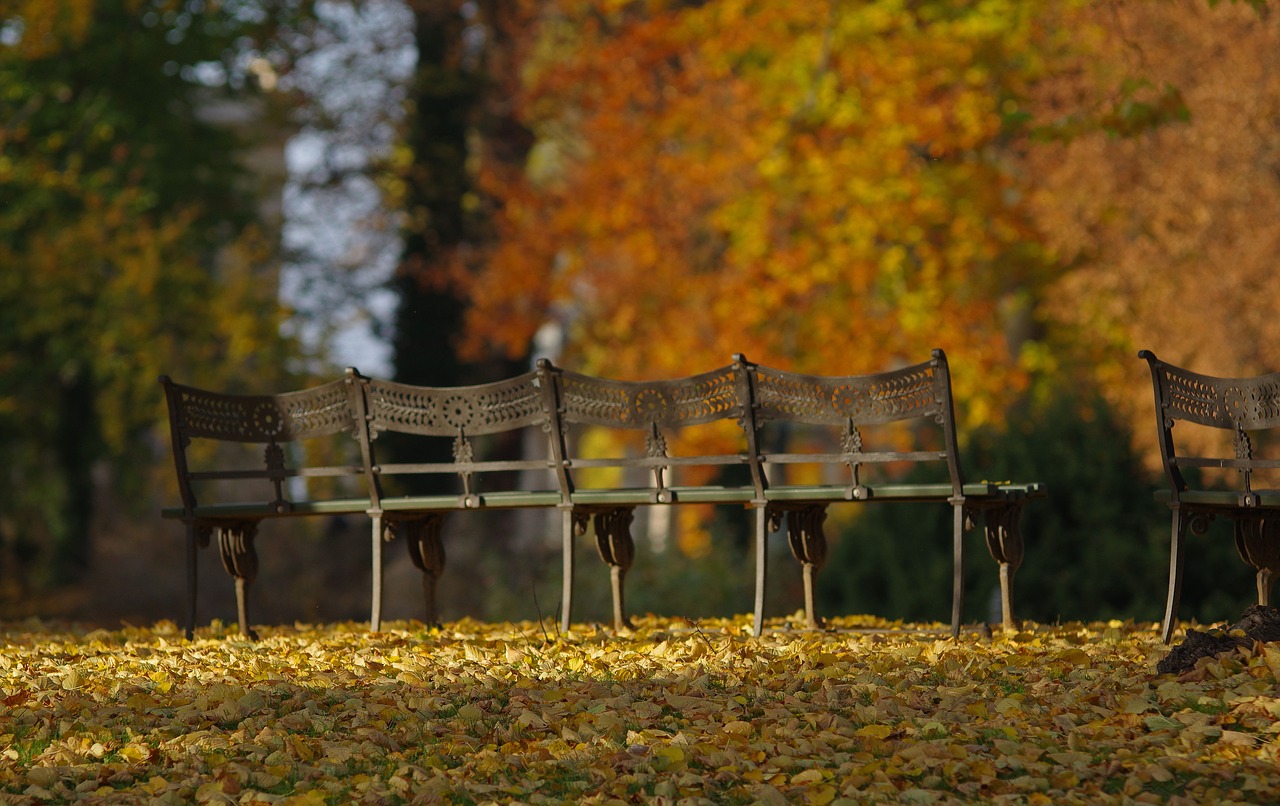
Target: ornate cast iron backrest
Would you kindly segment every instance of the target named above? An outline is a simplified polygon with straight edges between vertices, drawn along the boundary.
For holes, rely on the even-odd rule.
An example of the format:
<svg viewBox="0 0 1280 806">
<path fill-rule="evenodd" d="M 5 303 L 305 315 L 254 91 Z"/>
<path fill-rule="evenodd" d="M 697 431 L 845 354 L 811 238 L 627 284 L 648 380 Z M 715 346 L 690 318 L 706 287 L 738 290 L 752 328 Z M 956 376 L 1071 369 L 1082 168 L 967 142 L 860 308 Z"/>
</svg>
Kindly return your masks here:
<svg viewBox="0 0 1280 806">
<path fill-rule="evenodd" d="M 858 485 L 858 466 L 866 462 L 919 461 L 945 461 L 953 488 L 959 496 L 963 483 L 957 453 L 949 369 L 943 350 L 934 350 L 930 361 L 882 373 L 841 377 L 805 375 L 751 364 L 755 400 L 755 425 L 758 430 L 772 421 L 838 427 L 843 430 L 839 451 L 818 458 L 820 463 L 841 464 L 850 467 L 854 487 Z M 883 452 L 864 453 L 860 428 L 918 419 L 930 420 L 940 428 L 943 448 L 939 451 Z M 765 462 L 801 463 L 804 457 L 779 451 L 772 455 L 764 453 Z"/>
<path fill-rule="evenodd" d="M 463 497 L 472 505 L 476 504 L 476 474 L 486 471 L 550 470 L 552 465 L 548 458 L 502 461 L 480 461 L 470 439 L 477 436 L 508 433 L 530 428 L 539 429 L 548 445 L 553 431 L 553 413 L 551 381 L 548 369 L 540 365 L 539 370 L 489 384 L 458 387 L 425 387 L 380 380 L 367 380 L 366 389 L 370 439 L 375 440 L 383 431 L 453 439 L 452 463 L 383 464 L 375 467 L 375 475 L 408 474 L 455 475 L 461 480 Z"/>
<path fill-rule="evenodd" d="M 160 378 L 166 394 L 175 461 L 184 508 L 190 513 L 197 503 L 192 481 L 223 479 L 270 480 L 277 508 L 287 508 L 289 504 L 284 488 L 285 479 L 301 475 L 363 475 L 363 466 L 337 466 L 310 469 L 305 473 L 288 469 L 282 444 L 348 433 L 363 447 L 363 400 L 359 387 L 359 375 L 349 368 L 345 378 L 303 390 L 271 395 L 239 395 L 219 393 L 174 383 L 167 375 Z M 230 469 L 193 472 L 189 471 L 187 451 L 193 439 L 264 445 L 264 464 L 261 470 Z"/>
<path fill-rule="evenodd" d="M 374 438 L 384 431 L 443 437 L 470 436 L 499 433 L 532 426 L 546 426 L 550 419 L 543 406 L 541 374 L 530 372 L 516 377 L 489 384 L 460 387 L 424 387 L 372 379 L 367 384 L 368 412 L 371 434 Z"/>
<path fill-rule="evenodd" d="M 727 465 L 748 463 L 747 454 L 698 457 L 670 457 L 666 437 L 687 427 L 734 419 L 743 427 L 750 410 L 749 397 L 742 365 L 736 364 L 701 374 L 666 381 L 644 382 L 621 381 L 599 378 L 556 368 L 559 411 L 562 428 L 572 425 L 594 426 L 639 431 L 645 435 L 646 456 L 591 460 L 571 459 L 573 466 L 647 467 L 654 472 L 656 489 L 662 490 L 667 482 L 663 474 L 670 465 Z M 560 445 L 567 454 L 567 445 Z M 573 480 L 567 479 L 570 490 Z"/>
<path fill-rule="evenodd" d="M 1138 355 L 1147 361 L 1152 373 L 1159 441 L 1163 462 L 1175 494 L 1187 488 L 1180 467 L 1214 467 L 1235 469 L 1240 472 L 1244 494 L 1251 495 L 1251 476 L 1254 470 L 1278 467 L 1280 463 L 1254 457 L 1252 441 L 1248 432 L 1280 428 L 1280 372 L 1245 378 L 1216 377 L 1195 373 L 1159 360 L 1153 352 L 1143 349 Z M 1191 456 L 1178 453 L 1173 437 L 1174 424 L 1179 420 L 1229 431 L 1233 434 L 1234 457 Z"/>
<path fill-rule="evenodd" d="M 603 379 L 559 369 L 562 413 L 565 422 L 647 430 L 656 425 L 661 428 L 674 429 L 731 418 L 741 418 L 745 408 L 739 392 L 735 366 L 731 366 L 698 375 L 658 382 L 634 382 Z"/>
</svg>

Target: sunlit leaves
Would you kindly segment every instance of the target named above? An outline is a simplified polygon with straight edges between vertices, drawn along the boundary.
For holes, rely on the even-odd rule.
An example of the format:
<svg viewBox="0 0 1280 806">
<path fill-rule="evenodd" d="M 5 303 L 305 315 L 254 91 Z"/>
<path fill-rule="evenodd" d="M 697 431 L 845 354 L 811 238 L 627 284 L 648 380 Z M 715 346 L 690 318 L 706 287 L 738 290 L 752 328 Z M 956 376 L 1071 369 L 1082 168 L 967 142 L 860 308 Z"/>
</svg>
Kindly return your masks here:
<svg viewBox="0 0 1280 806">
<path fill-rule="evenodd" d="M 1152 626 L 1120 623 L 1033 628 L 1003 637 L 941 640 L 942 631 L 845 618 L 829 633 L 793 632 L 776 623 L 763 639 L 751 639 L 748 619 L 688 623 L 646 618 L 624 635 L 585 626 L 557 636 L 545 625 L 456 623 L 438 631 L 403 623 L 372 637 L 357 626 L 268 628 L 261 643 L 247 644 L 215 625 L 187 644 L 172 626 L 79 634 L 33 625 L 7 632 L 0 664 L 0 790 L 12 796 L 57 801 L 96 797 L 213 802 L 291 799 L 296 803 L 426 798 L 542 802 L 701 798 L 716 802 L 938 802 L 943 801 L 1100 802 L 1222 799 L 1228 792 L 1252 801 L 1273 790 L 1279 701 L 1273 696 L 1280 654 L 1267 647 L 1201 663 L 1182 678 L 1154 675 L 1154 663 L 1165 651 Z"/>
<path fill-rule="evenodd" d="M 974 405 L 962 415 L 977 422 L 995 413 L 990 390 L 1016 388 L 1026 379 L 1005 338 L 1012 297 L 1044 280 L 1037 236 L 1026 224 L 1004 143 L 1017 135 L 1020 100 L 1045 68 L 1047 19 L 1041 5 L 1005 0 L 977 4 L 884 2 L 763 4 L 726 0 L 701 4 L 584 2 L 549 5 L 519 109 L 540 140 L 526 177 L 485 173 L 488 191 L 498 199 L 501 240 L 473 282 L 472 338 L 518 352 L 548 317 L 565 322 L 574 359 L 589 369 L 631 376 L 692 372 L 707 367 L 708 357 L 742 351 L 752 358 L 809 371 L 864 372 L 921 356 L 940 345 L 957 354 L 957 393 Z"/>
</svg>

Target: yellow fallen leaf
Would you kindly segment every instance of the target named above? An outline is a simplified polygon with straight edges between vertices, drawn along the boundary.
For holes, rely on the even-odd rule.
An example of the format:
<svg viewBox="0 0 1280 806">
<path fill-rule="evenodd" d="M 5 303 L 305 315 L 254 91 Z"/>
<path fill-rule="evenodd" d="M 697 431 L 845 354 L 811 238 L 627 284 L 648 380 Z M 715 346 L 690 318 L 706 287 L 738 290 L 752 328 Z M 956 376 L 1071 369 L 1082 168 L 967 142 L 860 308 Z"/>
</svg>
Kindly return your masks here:
<svg viewBox="0 0 1280 806">
<path fill-rule="evenodd" d="M 802 785 L 822 782 L 825 779 L 823 773 L 817 769 L 808 769 L 791 777 L 791 783 L 795 785 Z"/>
<path fill-rule="evenodd" d="M 862 727 L 855 731 L 855 735 L 862 737 L 880 739 L 884 739 L 891 735 L 894 729 L 888 725 L 880 724 L 870 724 Z"/>
<path fill-rule="evenodd" d="M 655 750 L 655 756 L 665 758 L 670 764 L 677 764 L 685 761 L 685 753 L 681 748 L 668 745 L 660 747 Z"/>
</svg>

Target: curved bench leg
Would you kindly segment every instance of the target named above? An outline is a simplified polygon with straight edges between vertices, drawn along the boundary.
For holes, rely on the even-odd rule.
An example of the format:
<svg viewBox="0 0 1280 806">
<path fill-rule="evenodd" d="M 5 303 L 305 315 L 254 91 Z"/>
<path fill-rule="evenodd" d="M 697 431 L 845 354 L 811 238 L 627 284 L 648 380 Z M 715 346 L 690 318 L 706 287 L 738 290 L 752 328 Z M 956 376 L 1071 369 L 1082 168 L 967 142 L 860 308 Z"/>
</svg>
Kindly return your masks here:
<svg viewBox="0 0 1280 806">
<path fill-rule="evenodd" d="M 446 559 L 444 547 L 440 536 L 444 518 L 440 513 L 393 523 L 391 527 L 397 531 L 403 530 L 411 560 L 416 568 L 423 573 L 423 586 L 425 605 L 425 623 L 431 626 L 438 626 L 440 622 L 437 595 L 438 581 L 444 570 Z"/>
<path fill-rule="evenodd" d="M 1165 611 L 1161 631 L 1161 637 L 1164 643 L 1170 643 L 1175 625 L 1183 573 L 1183 554 L 1188 523 L 1187 517 L 1179 507 L 1172 510 L 1169 576 Z"/>
<path fill-rule="evenodd" d="M 963 541 L 965 522 L 964 503 L 960 502 L 953 502 L 953 591 L 951 629 L 952 638 L 958 638 L 961 624 L 963 601 L 963 577 L 964 571 L 963 548 Z"/>
<path fill-rule="evenodd" d="M 1268 606 L 1271 601 L 1271 594 L 1275 579 L 1280 573 L 1280 520 L 1267 517 L 1250 517 L 1235 520 L 1235 537 L 1237 548 L 1243 560 L 1256 569 L 1256 579 L 1258 603 L 1263 606 Z"/>
<path fill-rule="evenodd" d="M 1005 504 L 985 510 L 983 521 L 984 534 L 989 553 L 998 564 L 1001 589 L 1002 622 L 1004 630 L 1011 631 L 1018 629 L 1018 623 L 1014 616 L 1012 602 L 1013 595 L 1012 588 L 1014 576 L 1024 559 L 1024 546 L 1020 528 L 1022 505 L 1020 501 Z"/>
<path fill-rule="evenodd" d="M 258 560 L 254 544 L 258 525 L 258 521 L 245 521 L 235 523 L 221 524 L 215 528 L 222 561 L 224 568 L 235 580 L 239 627 L 241 634 L 252 640 L 257 640 L 257 633 L 249 626 L 248 609 L 248 589 L 256 577 L 258 569 Z"/>
<path fill-rule="evenodd" d="M 593 518 L 597 547 L 602 560 L 610 566 L 613 604 L 614 629 L 632 628 L 632 624 L 625 611 L 623 586 L 626 574 L 634 562 L 635 548 L 630 529 L 634 516 L 634 507 L 618 507 L 595 511 Z"/>
<path fill-rule="evenodd" d="M 827 557 L 827 546 L 823 526 L 826 516 L 826 505 L 816 504 L 786 510 L 786 517 L 788 542 L 793 555 L 802 563 L 806 621 L 807 626 L 812 629 L 821 629 L 824 622 L 816 615 L 814 586 L 817 573 L 825 564 Z"/>
</svg>

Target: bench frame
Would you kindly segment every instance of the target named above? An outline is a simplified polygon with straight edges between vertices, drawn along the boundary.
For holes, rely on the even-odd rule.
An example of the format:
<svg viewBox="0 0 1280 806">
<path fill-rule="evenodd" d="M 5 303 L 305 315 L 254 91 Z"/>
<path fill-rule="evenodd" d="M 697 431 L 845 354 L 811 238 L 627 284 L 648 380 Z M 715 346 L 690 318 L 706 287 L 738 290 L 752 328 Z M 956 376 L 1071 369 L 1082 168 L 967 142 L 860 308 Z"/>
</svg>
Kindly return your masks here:
<svg viewBox="0 0 1280 806">
<path fill-rule="evenodd" d="M 561 369 L 542 359 L 530 373 L 494 383 L 467 387 L 422 387 L 366 378 L 350 368 L 343 379 L 299 392 L 260 396 L 225 395 L 181 386 L 164 377 L 182 506 L 161 513 L 186 523 L 188 552 L 188 637 L 195 625 L 196 551 L 216 536 L 225 569 L 235 578 L 241 632 L 250 635 L 246 592 L 258 569 L 253 539 L 260 521 L 267 518 L 365 513 L 371 518 L 372 570 L 371 630 L 380 630 L 382 603 L 382 543 L 401 536 L 423 577 L 428 623 L 437 622 L 436 585 L 446 561 L 440 526 L 450 511 L 554 507 L 561 512 L 563 571 L 561 628 L 570 629 L 577 542 L 593 526 L 597 550 L 611 572 L 614 627 L 628 627 L 623 583 L 636 555 L 630 528 L 636 507 L 694 503 L 744 506 L 753 512 L 756 574 L 753 631 L 758 637 L 763 628 L 769 535 L 785 525 L 789 548 L 802 566 L 807 626 L 821 627 L 814 605 L 814 582 L 828 555 L 823 525 L 830 504 L 871 502 L 946 503 L 953 508 L 953 581 L 951 634 L 959 635 L 963 599 L 964 531 L 981 527 L 990 553 L 999 566 L 1004 627 L 1013 628 L 1012 580 L 1024 554 L 1019 519 L 1025 500 L 1045 494 L 1041 484 L 966 482 L 959 463 L 949 369 L 945 354 L 937 349 L 926 362 L 883 373 L 842 377 L 803 375 L 756 365 L 738 354 L 727 367 L 686 378 L 653 382 L 606 380 Z M 261 471 L 189 472 L 185 450 L 193 438 L 264 443 L 265 466 Z M 280 443 L 344 432 L 358 443 L 361 466 L 287 468 Z M 454 439 L 451 461 L 382 464 L 377 460 L 379 435 L 390 432 Z M 861 428 L 913 420 L 940 430 L 939 444 L 930 450 L 863 450 Z M 695 456 L 673 455 L 667 445 L 684 428 L 721 420 L 735 421 L 741 441 L 736 451 Z M 545 435 L 548 450 L 544 459 L 478 460 L 471 438 L 526 429 Z M 213 478 L 269 482 L 274 500 L 256 504 L 201 504 L 192 483 Z M 819 453 L 767 448 L 761 436 L 768 428 L 801 424 L 839 429 L 839 444 Z M 642 432 L 645 452 L 604 458 L 582 454 L 571 435 L 582 427 Z M 346 476 L 362 481 L 367 497 L 289 501 L 285 480 L 310 476 Z M 860 469 L 885 463 L 944 465 L 948 481 L 934 484 L 865 484 Z M 383 481 L 397 475 L 453 477 L 458 494 L 397 496 L 384 495 Z M 671 486 L 674 469 L 746 467 L 749 484 Z M 802 463 L 836 469 L 845 482 L 802 485 L 773 483 L 787 465 Z M 648 484 L 583 488 L 578 473 L 591 467 L 645 473 Z M 546 489 L 488 488 L 488 474 L 533 470 L 555 480 Z"/>
<path fill-rule="evenodd" d="M 1242 559 L 1256 570 L 1258 604 L 1269 605 L 1275 579 L 1280 575 L 1280 490 L 1254 490 L 1251 477 L 1255 471 L 1280 469 L 1280 460 L 1256 458 L 1249 432 L 1280 428 L 1280 373 L 1241 378 L 1217 377 L 1197 373 L 1163 362 L 1147 349 L 1137 355 L 1148 362 L 1152 374 L 1158 440 L 1168 488 L 1156 491 L 1156 500 L 1169 506 L 1172 514 L 1168 592 L 1160 635 L 1167 644 L 1172 638 L 1181 591 L 1187 532 L 1202 536 L 1215 517 L 1232 521 L 1236 548 Z M 1203 456 L 1180 453 L 1174 439 L 1174 429 L 1179 420 L 1228 431 L 1233 435 L 1234 456 Z M 1190 488 L 1182 468 L 1208 468 L 1238 471 L 1239 486 L 1235 489 Z"/>
</svg>

